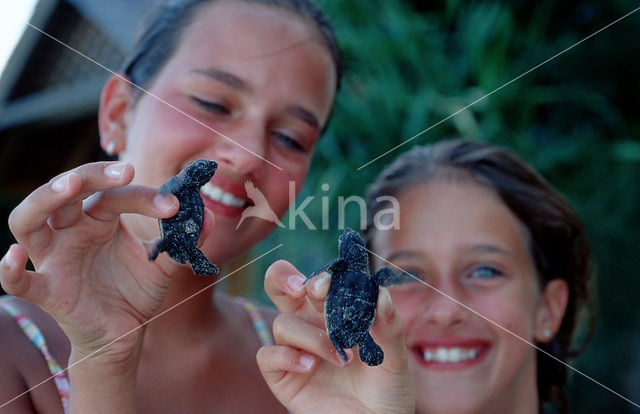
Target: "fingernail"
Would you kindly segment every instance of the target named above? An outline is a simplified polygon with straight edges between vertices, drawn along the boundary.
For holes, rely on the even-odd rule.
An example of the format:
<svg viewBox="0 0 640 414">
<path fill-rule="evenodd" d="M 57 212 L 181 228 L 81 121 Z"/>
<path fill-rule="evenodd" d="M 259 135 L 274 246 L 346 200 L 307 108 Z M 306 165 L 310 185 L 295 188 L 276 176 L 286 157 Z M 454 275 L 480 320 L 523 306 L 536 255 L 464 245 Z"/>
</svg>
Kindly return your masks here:
<svg viewBox="0 0 640 414">
<path fill-rule="evenodd" d="M 54 192 L 63 192 L 67 190 L 69 183 L 69 181 L 70 173 L 68 173 L 59 178 L 55 181 L 52 183 L 51 188 Z"/>
<path fill-rule="evenodd" d="M 300 365 L 303 367 L 307 370 L 309 370 L 312 366 L 314 362 L 314 358 L 312 356 L 306 355 L 301 355 L 298 360 Z"/>
<path fill-rule="evenodd" d="M 322 273 L 317 276 L 313 284 L 313 290 L 315 294 L 319 296 L 327 293 L 329 289 L 330 285 L 330 275 L 327 273 Z"/>
<path fill-rule="evenodd" d="M 293 275 L 288 277 L 287 282 L 287 287 L 293 292 L 297 292 L 302 289 L 305 279 L 304 277 L 297 275 Z"/>
<path fill-rule="evenodd" d="M 154 203 L 157 208 L 162 211 L 167 211 L 173 208 L 174 204 L 174 200 L 172 196 L 165 194 L 157 194 L 154 198 Z"/>
<path fill-rule="evenodd" d="M 379 293 L 379 299 L 378 297 L 380 312 L 384 317 L 390 317 L 394 310 L 391 298 L 389 291 L 385 288 L 380 288 Z"/>
<path fill-rule="evenodd" d="M 123 162 L 117 162 L 119 163 L 110 164 L 105 167 L 104 171 L 105 175 L 106 175 L 111 178 L 116 180 L 120 178 L 125 170 L 127 165 L 127 163 Z"/>
</svg>

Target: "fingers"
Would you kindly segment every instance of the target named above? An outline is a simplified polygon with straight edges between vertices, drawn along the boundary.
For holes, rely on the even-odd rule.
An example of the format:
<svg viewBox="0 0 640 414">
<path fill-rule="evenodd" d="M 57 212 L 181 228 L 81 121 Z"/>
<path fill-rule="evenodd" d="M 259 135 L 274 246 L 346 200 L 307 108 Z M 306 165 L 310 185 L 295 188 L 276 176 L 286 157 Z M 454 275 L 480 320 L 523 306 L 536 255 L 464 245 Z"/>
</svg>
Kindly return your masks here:
<svg viewBox="0 0 640 414">
<path fill-rule="evenodd" d="M 283 345 L 298 349 L 302 349 L 310 353 L 328 361 L 338 367 L 345 366 L 344 362 L 328 338 L 324 326 L 320 327 L 316 326 L 293 314 L 283 313 L 276 318 L 273 324 L 273 332 L 275 343 L 279 345 Z"/>
<path fill-rule="evenodd" d="M 81 201 L 93 193 L 124 185 L 130 182 L 134 173 L 132 165 L 121 162 L 98 162 L 84 165 L 73 170 L 62 174 L 34 191 L 12 212 L 9 218 L 9 227 L 19 241 L 32 233 L 43 230 L 50 230 L 45 227 L 46 222 L 54 229 L 67 227 L 76 221 L 81 215 Z"/>
<path fill-rule="evenodd" d="M 287 372 L 294 372 L 304 374 L 311 373 L 317 366 L 317 358 L 311 354 L 285 346 L 275 345 L 261 347 L 258 351 L 256 357 L 260 370 L 268 383 L 275 383 L 280 381 Z"/>
<path fill-rule="evenodd" d="M 402 375 L 406 371 L 408 362 L 408 354 L 404 339 L 404 324 L 398 313 L 394 309 L 388 289 L 381 287 L 379 293 L 376 309 L 376 317 L 370 331 L 374 341 L 380 345 L 384 352 L 384 360 L 381 366 L 388 371 L 393 373 Z"/>
<path fill-rule="evenodd" d="M 326 272 L 322 272 L 307 280 L 305 286 L 308 300 L 317 312 L 322 313 L 324 312 L 324 302 L 329 291 L 331 280 L 331 275 Z"/>
<path fill-rule="evenodd" d="M 157 218 L 167 218 L 172 216 L 177 212 L 179 205 L 177 198 L 171 194 L 160 194 L 155 188 L 136 185 L 131 185 L 95 193 L 85 200 L 83 208 L 84 213 L 97 220 L 106 221 L 115 220 L 120 214 L 127 213 L 134 213 Z"/>
<path fill-rule="evenodd" d="M 26 250 L 17 244 L 12 244 L 7 252 L 0 262 L 0 283 L 5 292 L 9 294 L 40 305 L 47 297 L 49 290 L 49 283 L 47 279 L 41 275 L 35 272 L 24 270 L 28 259 Z"/>
<path fill-rule="evenodd" d="M 306 301 L 304 283 L 306 279 L 292 264 L 284 260 L 278 260 L 269 267 L 266 272 L 264 284 L 265 291 L 276 307 L 283 313 L 289 313 L 297 311 L 305 305 Z"/>
</svg>

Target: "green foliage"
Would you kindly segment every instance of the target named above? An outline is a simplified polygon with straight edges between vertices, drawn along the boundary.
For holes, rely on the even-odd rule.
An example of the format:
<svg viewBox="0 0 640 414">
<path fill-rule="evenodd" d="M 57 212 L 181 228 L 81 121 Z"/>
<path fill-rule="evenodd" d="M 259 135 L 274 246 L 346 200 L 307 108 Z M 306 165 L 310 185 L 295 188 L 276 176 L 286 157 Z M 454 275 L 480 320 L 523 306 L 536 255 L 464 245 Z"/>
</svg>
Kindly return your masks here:
<svg viewBox="0 0 640 414">
<path fill-rule="evenodd" d="M 571 201 L 585 223 L 598 269 L 599 313 L 595 339 L 585 354 L 575 362 L 577 368 L 637 402 L 640 398 L 640 352 L 640 313 L 634 309 L 640 289 L 640 279 L 635 276 L 640 242 L 640 149 L 638 107 L 640 62 L 637 41 L 640 30 L 640 11 L 581 43 L 575 44 L 638 6 L 632 1 L 540 2 L 443 0 L 426 6 L 420 2 L 369 0 L 327 0 L 319 2 L 331 19 L 345 56 L 346 72 L 330 128 L 320 142 L 306 186 L 298 198 L 298 206 L 307 196 L 316 196 L 305 211 L 318 230 L 309 232 L 300 220 L 295 231 L 281 228 L 255 250 L 257 254 L 282 241 L 284 245 L 276 255 L 289 259 L 307 274 L 336 256 L 338 229 L 337 196 L 361 195 L 383 166 L 411 146 L 452 137 L 462 137 L 492 142 L 510 148 L 533 165 Z M 574 377 L 571 388 L 571 401 L 574 412 L 598 412 L 606 408 L 629 413 L 632 406 L 579 375 Z M 329 230 L 322 230 L 322 196 L 329 201 Z M 346 224 L 357 228 L 360 218 L 355 210 L 348 210 Z M 400 144 L 401 147 L 358 171 L 359 167 Z M 328 192 L 321 189 L 322 183 L 330 184 Z"/>
</svg>

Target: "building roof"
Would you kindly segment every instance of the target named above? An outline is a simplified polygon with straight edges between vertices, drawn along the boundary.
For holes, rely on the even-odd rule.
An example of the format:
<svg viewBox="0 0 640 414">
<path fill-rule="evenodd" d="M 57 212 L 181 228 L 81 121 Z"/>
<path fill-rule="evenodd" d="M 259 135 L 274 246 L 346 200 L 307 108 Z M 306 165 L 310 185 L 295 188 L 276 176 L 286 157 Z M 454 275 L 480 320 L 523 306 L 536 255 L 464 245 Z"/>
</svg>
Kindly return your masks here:
<svg viewBox="0 0 640 414">
<path fill-rule="evenodd" d="M 86 116 L 96 112 L 101 88 L 110 74 L 109 70 L 117 71 L 135 36 L 137 24 L 143 14 L 155 0 L 113 0 L 107 1 L 84 0 L 39 0 L 29 26 L 24 33 L 0 78 L 0 131 L 20 126 L 28 123 L 44 121 L 57 123 Z"/>
</svg>

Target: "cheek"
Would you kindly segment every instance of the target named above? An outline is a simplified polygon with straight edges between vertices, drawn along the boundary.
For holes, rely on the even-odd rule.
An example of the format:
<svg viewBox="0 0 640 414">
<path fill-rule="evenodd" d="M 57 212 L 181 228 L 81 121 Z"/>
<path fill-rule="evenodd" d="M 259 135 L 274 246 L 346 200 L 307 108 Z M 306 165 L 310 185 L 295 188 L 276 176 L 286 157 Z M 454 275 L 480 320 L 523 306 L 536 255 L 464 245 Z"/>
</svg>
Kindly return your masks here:
<svg viewBox="0 0 640 414">
<path fill-rule="evenodd" d="M 400 289 L 395 289 L 391 288 L 390 291 L 392 302 L 396 310 L 404 322 L 407 334 L 413 324 L 413 323 L 418 317 L 424 305 L 425 298 L 421 295 L 414 292 L 401 291 Z"/>
<path fill-rule="evenodd" d="M 528 341 L 532 338 L 535 315 L 535 304 L 533 298 L 529 295 L 518 294 L 509 292 L 504 292 L 500 295 L 489 295 L 476 297 L 474 305 L 470 306 L 488 319 L 504 328 L 504 330 L 487 321 L 491 329 L 495 331 L 497 335 L 521 342 L 508 332 L 511 332 Z"/>
<path fill-rule="evenodd" d="M 270 205 L 277 215 L 281 216 L 289 207 L 291 199 L 295 200 L 296 195 L 301 189 L 305 182 L 307 170 L 304 166 L 298 165 L 285 167 L 283 166 L 284 171 L 280 171 L 271 166 L 266 167 L 272 170 L 273 174 L 265 174 L 265 187 L 268 193 L 264 193 Z"/>
</svg>

